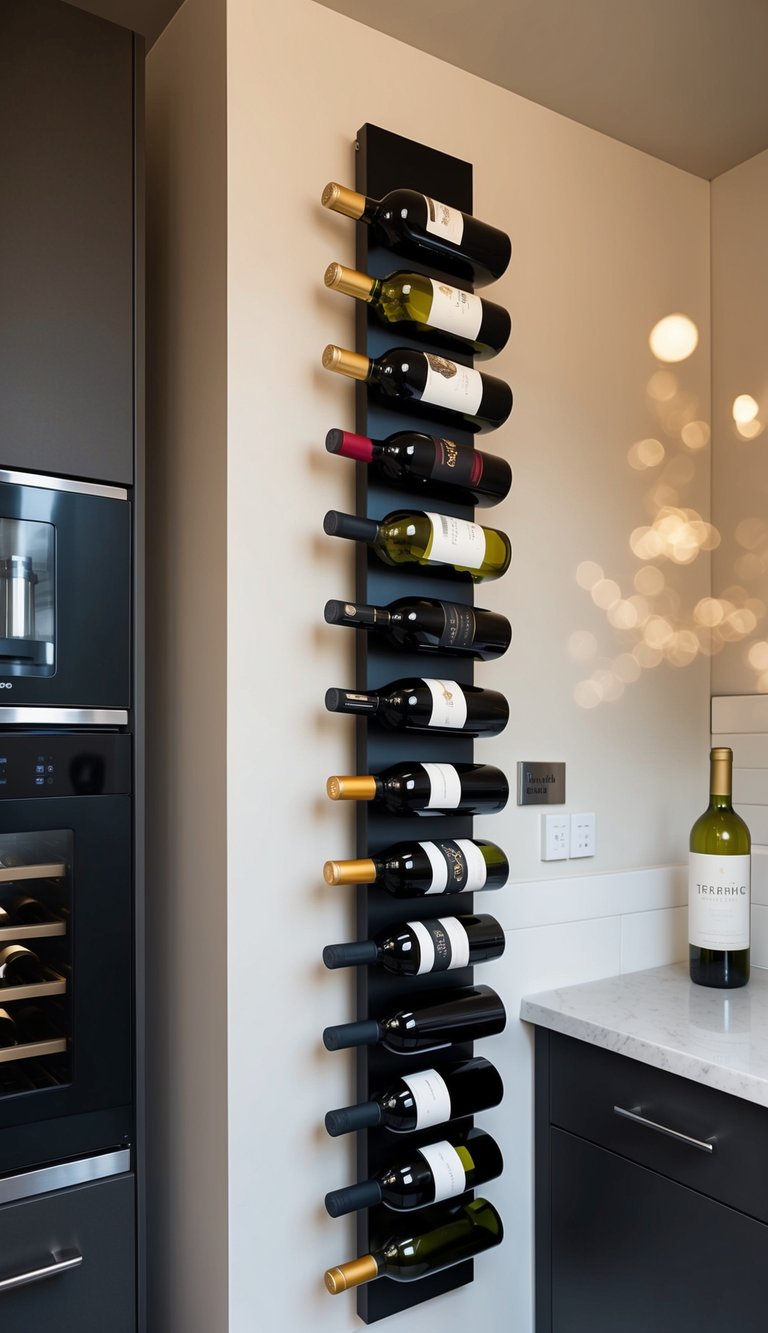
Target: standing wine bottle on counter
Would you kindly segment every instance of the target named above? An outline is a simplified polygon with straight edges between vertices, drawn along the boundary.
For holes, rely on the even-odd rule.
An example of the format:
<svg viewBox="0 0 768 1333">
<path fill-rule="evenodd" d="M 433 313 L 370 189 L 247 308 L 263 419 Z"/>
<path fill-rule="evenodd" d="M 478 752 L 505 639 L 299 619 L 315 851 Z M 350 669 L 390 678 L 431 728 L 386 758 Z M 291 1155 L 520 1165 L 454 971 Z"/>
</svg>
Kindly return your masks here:
<svg viewBox="0 0 768 1333">
<path fill-rule="evenodd" d="M 447 840 L 403 842 L 391 846 L 374 857 L 325 862 L 323 873 L 327 884 L 372 884 L 399 898 L 441 895 L 499 889 L 507 882 L 509 871 L 508 860 L 500 847 L 485 840 L 456 839 Z"/>
<path fill-rule="evenodd" d="M 506 460 L 451 440 L 413 431 L 396 432 L 382 441 L 338 429 L 327 432 L 325 443 L 328 452 L 366 463 L 373 475 L 389 483 L 453 502 L 487 507 L 499 503 L 509 493 L 512 483 L 512 470 Z"/>
<path fill-rule="evenodd" d="M 410 412 L 416 410 L 435 420 L 453 425 L 462 421 L 470 431 L 480 432 L 498 428 L 508 419 L 513 405 L 513 393 L 506 382 L 438 355 L 404 347 L 390 349 L 375 359 L 330 344 L 323 350 L 322 361 L 324 368 L 369 384 L 374 395 L 387 406 Z"/>
<path fill-rule="evenodd" d="M 458 732 L 474 737 L 498 735 L 506 726 L 509 716 L 509 706 L 505 697 L 499 692 L 448 680 L 428 678 L 408 678 L 389 683 L 376 692 L 355 692 L 329 688 L 325 697 L 326 708 L 333 712 L 370 716 L 390 730 Z"/>
<path fill-rule="evenodd" d="M 503 532 L 468 521 L 433 512 L 394 511 L 378 521 L 331 510 L 324 517 L 325 534 L 369 543 L 377 555 L 385 564 L 394 565 L 413 563 L 423 566 L 439 566 L 451 568 L 454 573 L 467 575 L 475 582 L 494 579 L 504 574 L 512 558 L 511 542 Z"/>
<path fill-rule="evenodd" d="M 419 1279 L 457 1264 L 499 1244 L 503 1238 L 503 1226 L 498 1213 L 486 1199 L 478 1198 L 467 1204 L 444 1205 L 445 1211 L 430 1219 L 430 1230 L 389 1238 L 382 1246 L 371 1253 L 326 1271 L 325 1283 L 329 1293 L 334 1294 L 384 1275 L 401 1282 Z"/>
<path fill-rule="evenodd" d="M 394 647 L 411 651 L 446 654 L 488 660 L 503 656 L 511 642 L 512 629 L 509 621 L 501 614 L 463 604 L 415 596 L 410 598 L 399 598 L 383 607 L 331 600 L 326 603 L 324 614 L 326 622 L 363 630 L 379 635 Z"/>
<path fill-rule="evenodd" d="M 690 836 L 689 873 L 689 959 L 691 980 L 700 985 L 719 988 L 734 988 L 747 984 L 750 973 L 750 900 L 751 840 L 747 825 L 732 808 L 732 751 L 725 746 L 711 749 L 710 804 L 694 824 Z"/>
<path fill-rule="evenodd" d="M 329 1111 L 324 1118 L 328 1134 L 335 1137 L 356 1130 L 381 1126 L 397 1133 L 409 1133 L 472 1115 L 498 1105 L 503 1098 L 503 1083 L 496 1068 L 481 1056 L 466 1061 L 445 1063 L 410 1074 L 402 1075 L 381 1094 L 371 1101 Z"/>
<path fill-rule="evenodd" d="M 374 939 L 325 946 L 322 957 L 326 967 L 331 969 L 368 964 L 378 964 L 398 975 L 414 976 L 469 967 L 502 956 L 505 946 L 504 932 L 498 921 L 490 915 L 480 914 L 403 922 L 393 926 Z"/>
<path fill-rule="evenodd" d="M 504 348 L 511 332 L 511 318 L 503 307 L 423 274 L 399 271 L 378 279 L 333 262 L 326 270 L 324 280 L 327 287 L 366 302 L 381 322 L 398 332 L 428 337 L 435 331 L 447 346 L 472 353 L 480 359 L 491 357 Z"/>
<path fill-rule="evenodd" d="M 511 257 L 512 247 L 509 235 L 474 217 L 410 189 L 396 189 L 389 192 L 380 200 L 375 200 L 331 181 L 322 193 L 322 204 L 327 208 L 369 225 L 376 240 L 398 254 L 414 258 L 481 286 L 486 285 L 504 275 Z"/>
<path fill-rule="evenodd" d="M 412 814 L 422 816 L 459 813 L 474 815 L 495 813 L 504 808 L 509 796 L 508 782 L 502 771 L 493 765 L 464 763 L 455 764 L 414 762 L 390 767 L 377 775 L 333 776 L 327 781 L 327 793 L 331 800 L 366 800 L 383 804 L 389 812 L 397 815 Z"/>
<path fill-rule="evenodd" d="M 330 1026 L 324 1030 L 323 1040 L 327 1050 L 334 1050 L 380 1044 L 396 1054 L 413 1055 L 444 1048 L 456 1042 L 469 1042 L 500 1033 L 506 1025 L 506 1013 L 501 999 L 491 987 L 481 985 L 467 988 L 459 988 L 447 995 L 434 997 L 432 1003 L 415 1009 L 404 1009 L 383 1020 L 366 1020 Z"/>
<path fill-rule="evenodd" d="M 503 1169 L 503 1159 L 497 1143 L 490 1135 L 478 1128 L 450 1133 L 445 1139 L 400 1153 L 372 1178 L 348 1187 L 329 1192 L 325 1197 L 325 1206 L 330 1216 L 337 1217 L 359 1209 L 374 1207 L 382 1203 L 394 1211 L 410 1211 L 457 1197 L 484 1184 L 500 1175 Z"/>
</svg>

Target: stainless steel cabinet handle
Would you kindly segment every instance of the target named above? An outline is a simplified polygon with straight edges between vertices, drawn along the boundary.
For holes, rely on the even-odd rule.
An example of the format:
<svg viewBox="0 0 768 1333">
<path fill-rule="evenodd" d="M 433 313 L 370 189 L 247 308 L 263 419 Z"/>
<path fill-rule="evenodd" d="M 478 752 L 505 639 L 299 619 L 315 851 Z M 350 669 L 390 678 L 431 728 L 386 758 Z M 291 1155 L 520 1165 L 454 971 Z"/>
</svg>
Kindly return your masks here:
<svg viewBox="0 0 768 1333">
<path fill-rule="evenodd" d="M 651 1120 L 641 1115 L 638 1110 L 629 1110 L 615 1105 L 613 1109 L 616 1114 L 633 1122 L 666 1135 L 704 1152 L 713 1153 L 715 1149 L 715 1142 L 699 1140 Z"/>
<path fill-rule="evenodd" d="M 37 1268 L 0 1280 L 0 1292 L 17 1288 L 23 1285 L 34 1283 L 48 1278 L 57 1276 L 79 1266 L 83 1263 L 83 1255 L 76 1250 L 55 1252 L 50 1255 L 50 1261 Z"/>
</svg>

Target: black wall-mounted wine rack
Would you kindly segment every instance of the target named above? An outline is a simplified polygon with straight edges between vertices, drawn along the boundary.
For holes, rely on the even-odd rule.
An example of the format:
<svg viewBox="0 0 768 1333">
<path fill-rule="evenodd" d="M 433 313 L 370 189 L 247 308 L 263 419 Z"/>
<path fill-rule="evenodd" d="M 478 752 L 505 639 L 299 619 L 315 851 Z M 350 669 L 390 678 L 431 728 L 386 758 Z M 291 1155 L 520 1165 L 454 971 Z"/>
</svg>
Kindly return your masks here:
<svg viewBox="0 0 768 1333">
<path fill-rule="evenodd" d="M 404 187 L 422 192 L 466 213 L 473 212 L 472 165 L 371 125 L 364 125 L 357 136 L 355 189 L 368 197 L 380 198 L 393 188 Z M 357 543 L 356 601 L 380 605 L 408 595 L 435 597 L 473 605 L 475 587 L 468 577 L 410 566 L 403 570 L 382 564 L 365 544 Z M 465 736 L 389 732 L 359 717 L 356 722 L 356 773 L 375 773 L 397 761 L 472 762 L 474 742 Z M 357 632 L 356 689 L 373 690 L 398 677 L 430 675 L 473 684 L 473 660 L 446 655 L 427 658 L 389 647 L 380 636 Z M 473 968 L 405 979 L 365 965 L 357 969 L 357 1017 L 380 1019 L 438 991 L 443 992 L 473 984 Z M 358 801 L 356 856 L 367 857 L 400 840 L 472 838 L 474 820 L 466 816 L 401 819 Z M 397 921 L 473 912 L 473 894 L 398 900 L 381 889 L 361 885 L 357 891 L 357 939 L 372 938 Z M 369 1324 L 473 1281 L 473 1262 L 469 1261 L 416 1282 L 400 1283 L 385 1277 L 358 1289 L 357 1310 L 363 1321 Z M 369 395 L 366 384 L 356 384 L 356 432 L 379 439 L 399 430 L 418 430 L 472 445 L 475 437 L 459 423 L 449 431 L 437 421 L 386 408 Z M 417 497 L 380 483 L 364 464 L 357 464 L 356 515 L 378 519 L 394 509 L 429 508 L 471 521 L 475 515 L 471 507 Z M 357 1102 L 367 1102 L 398 1077 L 429 1065 L 433 1057 L 400 1057 L 376 1046 L 357 1050 Z M 430 1212 L 398 1214 L 380 1207 L 358 1213 L 358 1255 L 372 1252 L 397 1231 L 428 1229 Z M 374 241 L 369 226 L 357 224 L 356 266 L 361 271 L 380 278 L 401 267 L 423 272 L 456 284 L 456 279 L 410 259 L 404 262 Z M 356 351 L 372 358 L 410 339 L 381 327 L 364 303 L 356 303 Z M 358 1132 L 357 1179 L 366 1180 L 385 1165 L 399 1141 L 384 1129 Z M 472 366 L 472 356 L 446 350 L 436 334 L 433 343 L 419 339 L 419 347 Z M 471 1044 L 458 1044 L 434 1058 L 466 1058 L 473 1053 Z M 408 1137 L 415 1146 L 435 1138 L 434 1127 Z"/>
</svg>

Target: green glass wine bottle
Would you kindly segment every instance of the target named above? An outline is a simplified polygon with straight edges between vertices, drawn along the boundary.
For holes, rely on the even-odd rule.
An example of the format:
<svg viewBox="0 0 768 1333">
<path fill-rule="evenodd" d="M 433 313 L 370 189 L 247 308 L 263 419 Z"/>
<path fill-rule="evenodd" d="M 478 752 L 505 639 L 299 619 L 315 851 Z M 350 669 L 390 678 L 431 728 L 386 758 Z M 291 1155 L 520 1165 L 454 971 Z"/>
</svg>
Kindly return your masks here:
<svg viewBox="0 0 768 1333">
<path fill-rule="evenodd" d="M 691 980 L 700 985 L 721 988 L 736 988 L 748 983 L 750 968 L 750 834 L 746 824 L 732 808 L 732 750 L 726 747 L 717 747 L 711 750 L 710 804 L 694 824 L 690 836 L 689 871 L 689 961 Z"/>
</svg>

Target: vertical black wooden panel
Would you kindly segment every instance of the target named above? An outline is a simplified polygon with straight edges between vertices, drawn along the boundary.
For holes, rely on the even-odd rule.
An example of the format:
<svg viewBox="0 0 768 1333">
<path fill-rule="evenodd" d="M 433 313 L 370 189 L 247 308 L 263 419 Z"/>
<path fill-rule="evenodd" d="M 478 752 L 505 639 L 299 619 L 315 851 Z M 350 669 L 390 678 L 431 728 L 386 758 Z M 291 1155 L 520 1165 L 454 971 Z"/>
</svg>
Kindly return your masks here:
<svg viewBox="0 0 768 1333">
<path fill-rule="evenodd" d="M 416 189 L 470 214 L 472 210 L 472 165 L 367 124 L 358 133 L 356 189 L 376 200 L 397 187 Z M 378 605 L 406 595 L 424 595 L 473 604 L 473 583 L 466 577 L 423 570 L 416 566 L 389 568 L 363 545 L 358 552 L 357 600 Z M 471 738 L 387 732 L 362 718 L 357 721 L 357 773 L 375 773 L 392 764 L 406 761 L 471 762 L 474 753 Z M 393 678 L 428 675 L 473 683 L 471 659 L 420 656 L 390 649 L 377 636 L 358 633 L 357 689 L 375 689 Z M 359 968 L 358 1017 L 383 1017 L 432 992 L 471 984 L 472 968 L 415 979 L 401 979 L 377 968 Z M 399 840 L 472 837 L 472 820 L 469 816 L 399 819 L 360 802 L 357 829 L 357 855 L 368 856 Z M 414 1283 L 400 1283 L 383 1278 L 358 1290 L 358 1313 L 367 1324 L 472 1281 L 473 1265 L 469 1262 Z M 441 899 L 396 900 L 382 890 L 361 886 L 358 891 L 358 938 L 373 937 L 395 921 L 472 911 L 472 894 Z M 370 397 L 366 385 L 357 385 L 356 430 L 362 434 L 381 439 L 396 431 L 414 429 L 472 444 L 473 433 L 386 408 Z M 428 508 L 472 520 L 473 508 L 418 498 L 405 491 L 390 489 L 371 478 L 365 464 L 357 464 L 357 515 L 380 518 L 393 510 Z M 470 1043 L 433 1056 L 402 1058 L 375 1047 L 358 1052 L 358 1100 L 364 1101 L 404 1073 L 428 1066 L 434 1058 L 471 1055 Z M 381 1208 L 359 1213 L 359 1253 L 369 1252 L 390 1236 L 423 1228 L 429 1214 L 399 1214 Z M 367 225 L 357 224 L 357 268 L 378 277 L 402 268 L 437 274 L 438 270 L 401 258 L 375 243 Z M 382 1129 L 358 1133 L 358 1179 L 368 1179 L 404 1141 Z M 357 310 L 356 350 L 372 357 L 408 341 L 403 335 L 390 333 L 361 302 Z M 444 346 L 419 340 L 417 347 L 445 354 Z M 407 1140 L 417 1144 L 436 1137 L 433 1129 Z M 473 358 L 450 352 L 451 358 L 471 366 Z"/>
</svg>

